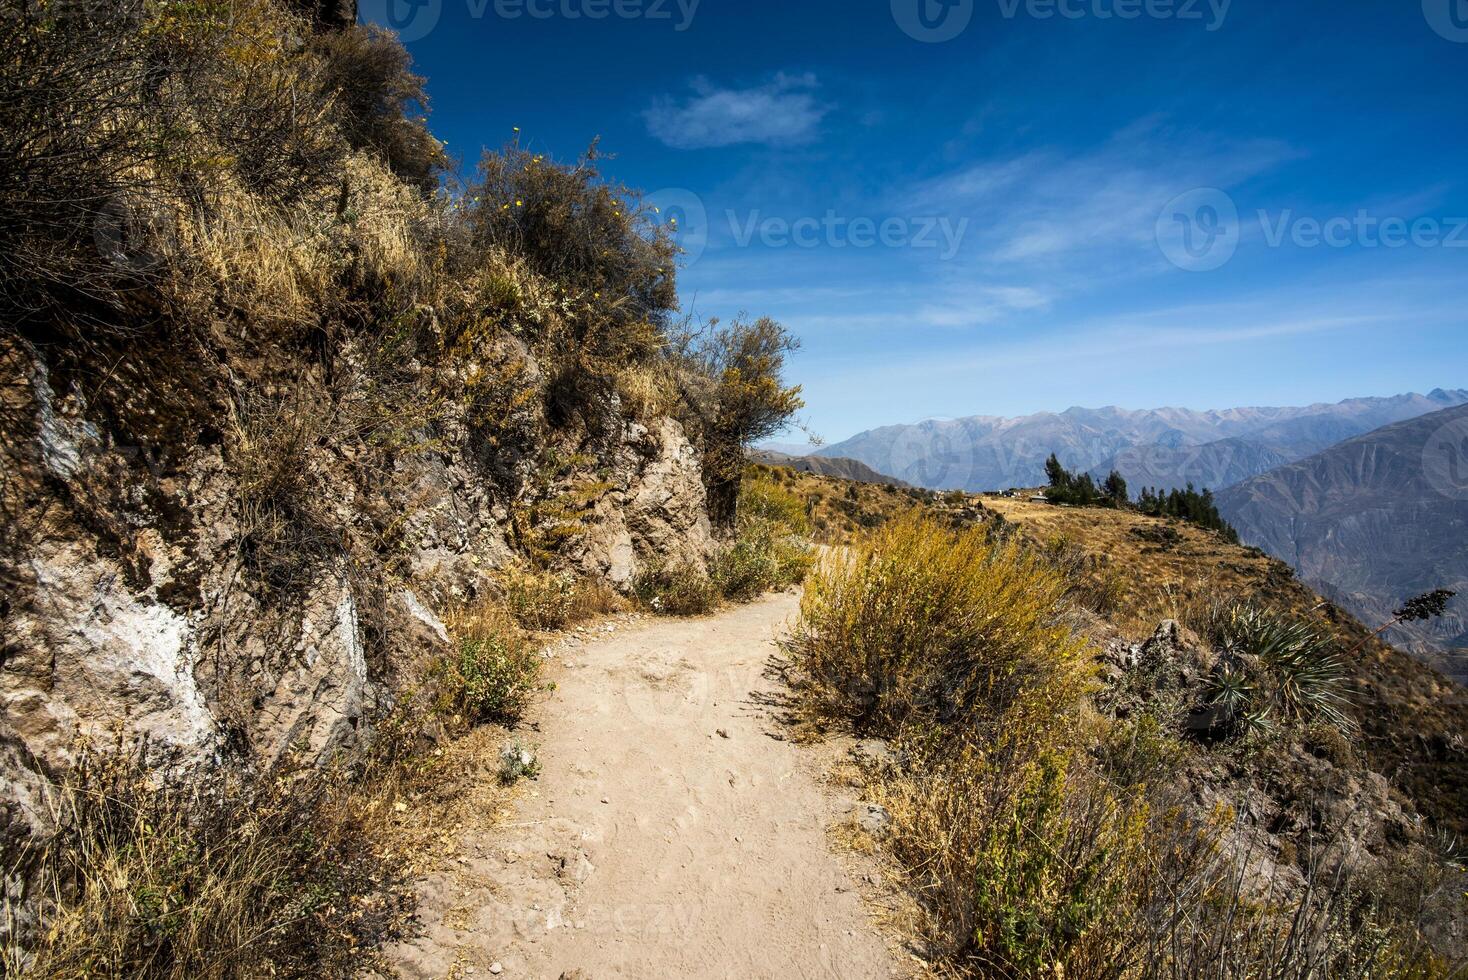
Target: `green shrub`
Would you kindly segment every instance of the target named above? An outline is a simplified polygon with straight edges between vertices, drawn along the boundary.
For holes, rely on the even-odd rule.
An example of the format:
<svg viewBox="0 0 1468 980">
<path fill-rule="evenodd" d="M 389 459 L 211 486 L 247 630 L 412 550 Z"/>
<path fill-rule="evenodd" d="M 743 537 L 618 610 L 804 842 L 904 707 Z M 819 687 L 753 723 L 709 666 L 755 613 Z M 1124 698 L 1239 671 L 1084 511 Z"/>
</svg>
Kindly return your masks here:
<svg viewBox="0 0 1468 980">
<path fill-rule="evenodd" d="M 747 602 L 769 591 L 787 588 L 802 581 L 814 561 L 806 540 L 791 533 L 786 525 L 761 517 L 740 517 L 738 536 L 734 542 L 720 551 L 711 564 L 710 577 L 722 598 L 738 602 Z"/>
<path fill-rule="evenodd" d="M 662 615 L 681 616 L 700 615 L 711 611 L 718 605 L 718 591 L 708 574 L 694 566 L 680 564 L 652 567 L 645 570 L 633 581 L 633 593 L 645 608 Z"/>
<path fill-rule="evenodd" d="M 805 501 L 801 496 L 770 476 L 768 471 L 758 471 L 751 468 L 746 474 L 741 484 L 738 502 L 738 515 L 740 519 L 762 519 L 782 526 L 790 535 L 809 536 L 811 529 Z"/>
<path fill-rule="evenodd" d="M 502 784 L 511 785 L 524 778 L 537 779 L 541 770 L 541 763 L 535 752 L 520 742 L 516 741 L 503 747 L 499 755 L 500 762 L 499 777 Z"/>
<path fill-rule="evenodd" d="M 438 687 L 437 707 L 441 712 L 471 724 L 490 721 L 511 724 L 519 721 L 536 689 L 542 658 L 504 611 L 495 606 L 485 605 L 454 616 L 449 625 L 457 641 L 456 651 L 438 661 L 434 672 Z"/>
<path fill-rule="evenodd" d="M 1336 653 L 1334 642 L 1308 623 L 1295 621 L 1252 606 L 1234 605 L 1222 613 L 1214 624 L 1214 638 L 1223 647 L 1223 656 L 1209 683 L 1209 698 L 1236 733 L 1264 731 L 1277 724 L 1296 725 L 1319 721 L 1341 728 L 1349 727 L 1349 701 L 1344 692 L 1345 670 Z"/>
</svg>

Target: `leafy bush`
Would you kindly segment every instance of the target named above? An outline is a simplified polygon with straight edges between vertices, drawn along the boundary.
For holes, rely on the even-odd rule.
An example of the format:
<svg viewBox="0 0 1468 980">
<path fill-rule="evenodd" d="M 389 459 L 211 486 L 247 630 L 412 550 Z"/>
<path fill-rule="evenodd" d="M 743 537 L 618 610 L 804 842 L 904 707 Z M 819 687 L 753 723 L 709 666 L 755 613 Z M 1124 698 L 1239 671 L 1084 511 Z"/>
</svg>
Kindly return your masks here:
<svg viewBox="0 0 1468 980">
<path fill-rule="evenodd" d="M 737 534 L 733 542 L 721 548 L 711 565 L 710 576 L 723 598 L 738 602 L 749 601 L 768 591 L 787 588 L 802 581 L 813 562 L 808 539 L 810 527 L 804 504 L 800 497 L 764 473 L 755 472 L 743 479 L 738 502 Z"/>
<path fill-rule="evenodd" d="M 536 689 L 541 663 L 540 654 L 526 639 L 508 615 L 500 607 L 485 604 L 452 616 L 448 625 L 457 642 L 457 651 L 439 661 L 434 671 L 438 689 L 437 706 L 441 712 L 472 724 L 489 721 L 511 724 L 519 721 Z"/>
<path fill-rule="evenodd" d="M 739 318 L 724 326 L 714 319 L 701 329 L 685 331 L 674 338 L 672 357 L 682 376 L 679 387 L 684 406 L 683 422 L 700 446 L 710 519 L 719 531 L 732 530 L 737 520 L 741 482 L 747 466 L 746 453 L 751 445 L 782 430 L 803 405 L 800 386 L 787 386 L 784 381 L 785 358 L 799 347 L 799 341 L 778 322 L 767 317 L 751 321 Z"/>
<path fill-rule="evenodd" d="M 541 764 L 534 751 L 517 741 L 503 747 L 499 753 L 500 762 L 499 777 L 502 784 L 510 785 L 524 778 L 537 779 L 541 770 Z"/>
<path fill-rule="evenodd" d="M 787 525 L 762 517 L 741 517 L 737 539 L 718 553 L 711 565 L 710 576 L 715 587 L 723 598 L 738 602 L 748 602 L 769 591 L 787 588 L 802 581 L 813 562 L 806 540 L 791 533 Z"/>
<path fill-rule="evenodd" d="M 822 710 L 877 732 L 897 732 L 906 725 L 939 722 L 983 728 L 1032 716 L 1052 724 L 1058 711 L 1071 710 L 1089 681 L 1085 645 L 1063 621 L 1067 582 L 1050 564 L 1015 541 L 994 542 L 979 528 L 955 532 L 930 519 L 913 513 L 866 536 L 844 553 L 831 554 L 807 582 L 800 620 L 788 647 Z"/>
<path fill-rule="evenodd" d="M 782 525 L 793 535 L 808 536 L 811 529 L 805 501 L 800 495 L 775 479 L 768 469 L 751 467 L 741 485 L 738 506 L 739 517 L 743 519 L 763 519 Z"/>
<path fill-rule="evenodd" d="M 718 604 L 718 590 L 706 572 L 689 565 L 658 565 L 645 569 L 633 582 L 633 592 L 644 607 L 661 615 L 684 616 L 702 615 L 713 610 Z"/>
</svg>

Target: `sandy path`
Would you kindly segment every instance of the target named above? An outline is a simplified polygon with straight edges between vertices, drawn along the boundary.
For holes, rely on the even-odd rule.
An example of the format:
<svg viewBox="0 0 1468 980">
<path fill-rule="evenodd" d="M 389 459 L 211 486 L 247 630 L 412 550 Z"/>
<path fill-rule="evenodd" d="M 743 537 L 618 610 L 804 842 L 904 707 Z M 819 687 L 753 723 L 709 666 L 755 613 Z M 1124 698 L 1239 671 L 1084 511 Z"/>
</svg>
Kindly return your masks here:
<svg viewBox="0 0 1468 980">
<path fill-rule="evenodd" d="M 525 734 L 539 749 L 544 771 L 536 783 L 526 783 L 496 825 L 465 835 L 460 856 L 422 886 L 424 935 L 393 950 L 393 963 L 404 977 L 486 976 L 495 962 L 510 978 L 861 978 L 897 976 L 898 966 L 864 908 L 856 878 L 830 850 L 825 833 L 854 803 L 819 781 L 831 754 L 787 743 L 765 700 L 779 685 L 764 674 L 774 638 L 798 607 L 794 595 L 780 595 L 701 620 L 640 620 L 629 627 L 560 645 L 551 676 L 559 685 L 537 712 L 540 731 Z"/>
</svg>

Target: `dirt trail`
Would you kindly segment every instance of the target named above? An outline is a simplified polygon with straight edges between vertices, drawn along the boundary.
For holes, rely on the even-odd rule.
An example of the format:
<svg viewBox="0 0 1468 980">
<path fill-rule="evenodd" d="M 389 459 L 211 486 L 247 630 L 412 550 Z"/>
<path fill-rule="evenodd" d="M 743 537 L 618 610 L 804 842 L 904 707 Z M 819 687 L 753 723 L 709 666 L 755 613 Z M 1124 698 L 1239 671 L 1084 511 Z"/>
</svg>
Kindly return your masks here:
<svg viewBox="0 0 1468 980">
<path fill-rule="evenodd" d="M 523 783 L 507 812 L 464 835 L 459 853 L 422 886 L 424 935 L 391 951 L 393 964 L 403 977 L 487 976 L 496 962 L 508 978 L 860 978 L 900 976 L 901 968 L 871 920 L 860 892 L 874 890 L 853 860 L 832 854 L 827 829 L 848 819 L 855 800 L 820 780 L 831 764 L 833 747 L 808 748 L 788 743 L 770 705 L 780 682 L 765 676 L 775 637 L 798 608 L 795 595 L 781 595 L 700 620 L 646 620 L 559 644 L 549 675 L 558 685 L 536 712 L 539 731 L 526 732 L 526 743 L 537 746 L 544 770 L 536 783 Z"/>
</svg>

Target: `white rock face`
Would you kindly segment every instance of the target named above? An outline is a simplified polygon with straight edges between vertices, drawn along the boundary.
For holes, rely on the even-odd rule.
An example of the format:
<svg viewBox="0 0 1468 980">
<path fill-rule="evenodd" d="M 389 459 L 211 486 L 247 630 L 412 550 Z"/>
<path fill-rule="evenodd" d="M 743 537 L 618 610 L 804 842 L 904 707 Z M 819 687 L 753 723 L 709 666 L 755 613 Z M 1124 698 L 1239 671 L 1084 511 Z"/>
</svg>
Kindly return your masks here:
<svg viewBox="0 0 1468 980">
<path fill-rule="evenodd" d="M 265 760 L 272 763 L 291 751 L 309 760 L 321 760 L 348 747 L 363 718 L 368 675 L 356 604 L 344 578 L 334 577 L 320 584 L 306 605 L 291 663 L 280 675 L 272 692 L 261 703 L 255 725 L 258 735 L 258 749 Z"/>
<path fill-rule="evenodd" d="M 0 687 L 7 723 L 39 758 L 68 759 L 77 734 L 105 742 L 119 729 L 169 757 L 198 757 L 210 748 L 218 727 L 194 678 L 195 627 L 191 619 L 150 598 L 129 591 L 117 566 L 99 561 L 80 543 L 49 544 L 29 562 L 36 588 L 31 605 L 11 625 L 20 652 L 0 675 Z"/>
</svg>

